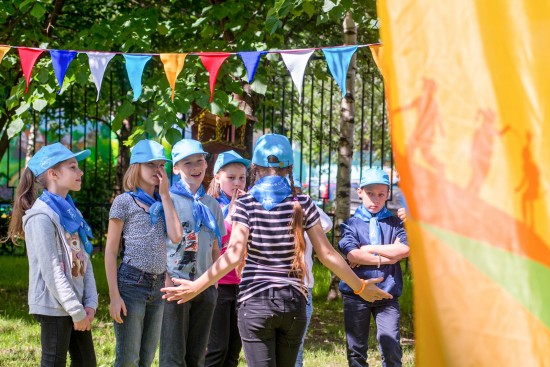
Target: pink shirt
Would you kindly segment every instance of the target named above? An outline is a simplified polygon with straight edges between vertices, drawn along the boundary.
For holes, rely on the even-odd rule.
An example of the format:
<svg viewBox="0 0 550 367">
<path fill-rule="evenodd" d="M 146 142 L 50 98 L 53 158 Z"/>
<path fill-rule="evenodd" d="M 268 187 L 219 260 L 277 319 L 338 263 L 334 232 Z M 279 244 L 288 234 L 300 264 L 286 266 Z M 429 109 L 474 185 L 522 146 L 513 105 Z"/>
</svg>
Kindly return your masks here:
<svg viewBox="0 0 550 367">
<path fill-rule="evenodd" d="M 218 284 L 239 284 L 241 280 L 237 275 L 236 270 L 234 269 L 227 274 L 218 281 Z M 225 253 L 226 250 L 229 243 L 230 235 L 231 235 L 232 225 L 225 220 L 224 222 L 227 234 L 222 238 L 222 245 L 221 254 Z"/>
</svg>

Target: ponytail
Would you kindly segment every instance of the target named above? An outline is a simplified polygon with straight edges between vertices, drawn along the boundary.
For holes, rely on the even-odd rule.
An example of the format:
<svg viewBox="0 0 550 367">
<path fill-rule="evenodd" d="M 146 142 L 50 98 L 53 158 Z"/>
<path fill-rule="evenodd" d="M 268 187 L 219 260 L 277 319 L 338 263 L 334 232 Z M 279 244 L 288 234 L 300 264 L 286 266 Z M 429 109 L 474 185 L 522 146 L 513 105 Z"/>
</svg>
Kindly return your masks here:
<svg viewBox="0 0 550 367">
<path fill-rule="evenodd" d="M 25 211 L 32 207 L 36 199 L 36 192 L 35 181 L 44 188 L 46 183 L 46 175 L 36 178 L 30 169 L 27 167 L 23 172 L 16 193 L 15 200 L 14 200 L 12 213 L 9 225 L 7 237 L 3 238 L 1 242 L 6 242 L 10 239 L 15 245 L 19 239 L 24 239 L 24 233 L 22 221 L 22 218 L 25 213 Z"/>
<path fill-rule="evenodd" d="M 303 224 L 303 211 L 300 203 L 298 199 L 292 173 L 292 167 L 290 167 L 289 178 L 293 199 L 293 215 L 291 223 L 291 230 L 294 237 L 294 243 L 295 247 L 294 252 L 294 257 L 292 265 L 292 270 L 296 272 L 302 280 L 306 277 L 310 278 L 305 263 L 305 253 L 306 247 Z"/>
</svg>

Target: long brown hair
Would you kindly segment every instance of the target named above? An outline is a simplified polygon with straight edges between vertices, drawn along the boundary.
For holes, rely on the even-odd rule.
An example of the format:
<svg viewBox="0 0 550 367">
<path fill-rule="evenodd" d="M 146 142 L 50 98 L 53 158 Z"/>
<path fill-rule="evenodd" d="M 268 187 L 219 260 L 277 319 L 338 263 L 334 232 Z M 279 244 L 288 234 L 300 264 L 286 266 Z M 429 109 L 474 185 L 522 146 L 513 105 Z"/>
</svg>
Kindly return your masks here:
<svg viewBox="0 0 550 367">
<path fill-rule="evenodd" d="M 8 233 L 6 237 L 1 239 L 1 243 L 10 240 L 15 244 L 17 244 L 18 240 L 25 238 L 22 220 L 22 218 L 26 211 L 31 208 L 35 201 L 38 189 L 35 185 L 36 182 L 41 188 L 45 188 L 47 183 L 45 174 L 35 177 L 31 170 L 27 167 L 23 172 L 18 185 L 15 198 L 14 200 L 12 213 L 8 229 Z"/>
<path fill-rule="evenodd" d="M 307 270 L 305 259 L 305 255 L 306 245 L 304 233 L 304 216 L 302 207 L 298 199 L 293 177 L 293 165 L 285 168 L 271 167 L 263 167 L 252 164 L 251 173 L 251 186 L 254 186 L 257 176 L 275 175 L 284 176 L 288 173 L 293 199 L 293 213 L 290 225 L 290 231 L 294 238 L 294 256 L 292 264 L 292 271 L 296 273 L 300 279 L 304 280 L 304 278 L 309 276 Z M 275 158 L 274 164 L 278 161 L 276 157 L 270 156 L 269 159 Z"/>
</svg>

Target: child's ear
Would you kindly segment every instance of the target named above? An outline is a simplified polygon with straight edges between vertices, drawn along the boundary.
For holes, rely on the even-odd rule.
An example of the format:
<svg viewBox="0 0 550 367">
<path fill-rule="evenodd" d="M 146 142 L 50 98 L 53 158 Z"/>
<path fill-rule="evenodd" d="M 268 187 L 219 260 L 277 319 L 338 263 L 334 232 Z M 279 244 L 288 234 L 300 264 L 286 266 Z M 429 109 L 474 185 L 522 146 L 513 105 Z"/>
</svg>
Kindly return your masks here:
<svg viewBox="0 0 550 367">
<path fill-rule="evenodd" d="M 361 200 L 362 196 L 362 190 L 359 186 L 357 189 L 358 198 L 359 197 Z"/>
</svg>

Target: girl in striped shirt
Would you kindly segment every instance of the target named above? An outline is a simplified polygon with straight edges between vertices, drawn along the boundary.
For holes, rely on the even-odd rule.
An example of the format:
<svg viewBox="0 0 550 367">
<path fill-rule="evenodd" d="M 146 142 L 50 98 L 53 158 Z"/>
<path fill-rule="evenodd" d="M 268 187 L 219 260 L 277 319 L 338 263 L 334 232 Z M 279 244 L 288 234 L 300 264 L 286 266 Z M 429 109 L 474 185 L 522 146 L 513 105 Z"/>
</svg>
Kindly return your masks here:
<svg viewBox="0 0 550 367">
<path fill-rule="evenodd" d="M 379 289 L 375 284 L 383 279 L 360 280 L 351 270 L 344 260 L 333 248 L 328 241 L 319 222 L 319 214 L 309 196 L 296 194 L 292 176 L 293 152 L 289 140 L 284 136 L 276 134 L 266 134 L 259 139 L 254 150 L 252 162 L 252 181 L 254 185 L 250 192 L 237 200 L 233 221 L 232 233 L 228 249 L 205 274 L 193 282 L 181 279 L 173 279 L 176 286 L 163 289 L 166 300 L 184 302 L 193 298 L 239 264 L 246 251 L 247 255 L 241 282 L 238 303 L 238 324 L 248 365 L 252 367 L 294 366 L 296 358 L 306 325 L 306 308 L 307 290 L 304 285 L 304 278 L 307 273 L 304 258 L 305 249 L 304 230 L 308 233 L 320 261 L 353 288 L 355 292 L 368 301 L 391 298 L 389 294 Z"/>
</svg>

